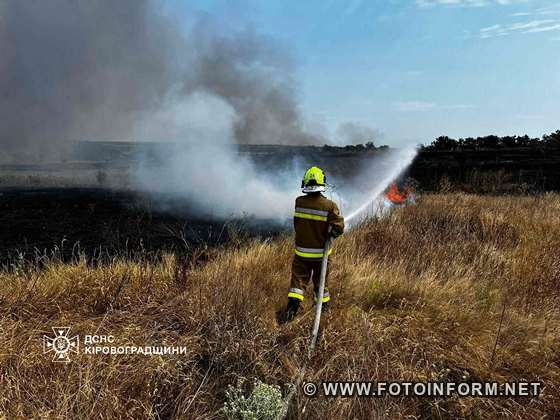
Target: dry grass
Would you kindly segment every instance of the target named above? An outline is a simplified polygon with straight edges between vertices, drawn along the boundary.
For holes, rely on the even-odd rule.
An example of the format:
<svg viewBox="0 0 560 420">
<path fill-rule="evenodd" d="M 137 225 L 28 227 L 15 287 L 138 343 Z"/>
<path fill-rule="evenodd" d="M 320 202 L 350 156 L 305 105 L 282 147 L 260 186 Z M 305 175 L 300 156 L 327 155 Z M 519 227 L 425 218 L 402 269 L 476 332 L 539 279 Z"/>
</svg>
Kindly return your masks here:
<svg viewBox="0 0 560 420">
<path fill-rule="evenodd" d="M 297 397 L 290 415 L 295 418 L 555 418 L 560 412 L 560 198 L 557 194 L 538 197 L 482 197 L 462 195 L 429 195 L 416 207 L 399 210 L 387 219 L 367 223 L 337 241 L 329 284 L 337 299 L 324 320 L 325 328 L 306 380 L 497 380 L 543 380 L 545 389 L 539 399 L 485 398 L 345 398 L 333 399 Z M 217 252 L 204 264 L 179 260 L 171 254 L 158 263 L 136 263 L 118 260 L 111 264 L 92 268 L 83 260 L 70 265 L 53 261 L 41 271 L 24 267 L 0 274 L 0 416 L 80 418 L 94 417 L 217 418 L 223 404 L 225 388 L 240 378 L 256 378 L 286 387 L 304 359 L 312 318 L 311 308 L 294 323 L 278 328 L 274 312 L 285 303 L 291 253 L 290 238 L 277 241 L 252 243 Z M 75 355 L 69 365 L 51 363 L 49 355 L 43 355 L 41 338 L 53 326 L 70 326 L 74 334 L 106 334 L 115 336 L 117 345 L 186 345 L 187 355 L 144 356 L 140 355 Z M 505 312 L 493 360 L 492 356 L 503 307 Z"/>
</svg>

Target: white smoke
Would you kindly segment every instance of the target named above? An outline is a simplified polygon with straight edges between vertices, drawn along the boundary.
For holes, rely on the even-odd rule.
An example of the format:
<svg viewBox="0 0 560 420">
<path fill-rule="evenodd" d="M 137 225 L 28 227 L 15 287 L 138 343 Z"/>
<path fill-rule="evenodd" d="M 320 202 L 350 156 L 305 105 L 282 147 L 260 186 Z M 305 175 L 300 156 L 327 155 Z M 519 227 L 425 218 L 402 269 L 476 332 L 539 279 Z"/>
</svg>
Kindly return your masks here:
<svg viewBox="0 0 560 420">
<path fill-rule="evenodd" d="M 144 190 L 170 193 L 186 200 L 199 211 L 211 217 L 237 217 L 245 215 L 265 219 L 284 220 L 292 215 L 294 198 L 301 193 L 299 188 L 305 167 L 296 159 L 280 170 L 258 170 L 250 159 L 240 156 L 236 149 L 235 129 L 238 116 L 234 108 L 220 97 L 204 91 L 196 91 L 187 96 L 169 96 L 158 112 L 138 123 L 136 131 L 144 137 L 161 139 L 161 133 L 166 133 L 166 141 L 173 142 L 172 150 L 163 147 L 157 160 L 162 164 L 157 166 L 145 160 L 134 170 L 138 187 Z M 348 213 L 347 220 L 352 221 L 368 214 L 379 196 L 389 183 L 399 175 L 411 162 L 417 152 L 413 146 L 401 149 L 389 150 L 368 162 L 352 183 L 332 176 L 333 183 L 343 185 L 334 198 L 339 201 L 343 212 Z"/>
<path fill-rule="evenodd" d="M 249 159 L 240 157 L 236 149 L 234 130 L 238 116 L 233 107 L 219 97 L 207 92 L 199 91 L 179 99 L 171 97 L 162 109 L 148 119 L 144 119 L 135 129 L 145 137 L 153 136 L 161 140 L 161 133 L 166 133 L 166 141 L 173 142 L 172 150 L 163 147 L 157 160 L 161 162 L 162 166 L 155 166 L 149 162 L 142 162 L 134 171 L 139 188 L 149 191 L 171 193 L 187 200 L 200 211 L 210 216 L 221 217 L 248 215 L 272 219 L 285 217 L 291 211 L 291 202 L 297 190 L 291 175 L 285 172 L 279 176 L 268 173 L 259 173 Z"/>
</svg>

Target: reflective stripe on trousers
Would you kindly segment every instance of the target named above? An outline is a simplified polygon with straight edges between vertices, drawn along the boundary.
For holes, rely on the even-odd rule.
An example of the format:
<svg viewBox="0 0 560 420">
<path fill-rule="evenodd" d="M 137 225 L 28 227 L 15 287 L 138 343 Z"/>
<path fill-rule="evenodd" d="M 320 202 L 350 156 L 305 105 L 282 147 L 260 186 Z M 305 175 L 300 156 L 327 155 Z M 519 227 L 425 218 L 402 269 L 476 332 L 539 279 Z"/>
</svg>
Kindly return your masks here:
<svg viewBox="0 0 560 420">
<path fill-rule="evenodd" d="M 288 292 L 288 298 L 294 298 L 299 300 L 302 301 L 304 300 L 304 292 L 302 289 L 296 288 L 290 288 Z"/>
<path fill-rule="evenodd" d="M 302 301 L 304 300 L 304 292 L 302 289 L 296 288 L 290 288 L 288 291 L 288 298 L 294 298 L 299 300 Z M 330 301 L 330 293 L 327 291 L 325 291 L 323 296 L 322 303 L 326 303 Z M 317 301 L 317 297 L 315 294 L 314 299 L 315 303 Z"/>
<path fill-rule="evenodd" d="M 327 291 L 325 291 L 323 295 L 322 302 L 325 303 L 329 302 L 330 300 L 330 293 Z M 317 295 L 314 296 L 314 301 L 317 302 Z"/>
</svg>

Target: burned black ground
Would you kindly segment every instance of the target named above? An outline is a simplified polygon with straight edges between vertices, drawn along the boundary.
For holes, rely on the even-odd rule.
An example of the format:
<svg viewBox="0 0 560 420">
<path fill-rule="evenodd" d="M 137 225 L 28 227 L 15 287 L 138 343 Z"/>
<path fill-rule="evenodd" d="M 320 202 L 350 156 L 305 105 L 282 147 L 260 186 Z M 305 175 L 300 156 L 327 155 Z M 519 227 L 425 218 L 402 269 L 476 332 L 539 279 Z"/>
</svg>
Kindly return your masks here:
<svg viewBox="0 0 560 420">
<path fill-rule="evenodd" d="M 223 244 L 231 240 L 232 235 L 273 236 L 282 230 L 282 226 L 265 221 L 257 222 L 247 219 L 224 219 L 198 213 L 185 202 L 166 196 L 97 188 L 3 188 L 0 192 L 0 261 L 6 263 L 16 257 L 28 259 L 38 255 L 55 252 L 65 260 L 82 253 L 91 256 L 133 256 L 138 253 L 155 255 L 163 251 L 173 251 L 181 253 L 189 253 L 202 247 Z"/>
</svg>

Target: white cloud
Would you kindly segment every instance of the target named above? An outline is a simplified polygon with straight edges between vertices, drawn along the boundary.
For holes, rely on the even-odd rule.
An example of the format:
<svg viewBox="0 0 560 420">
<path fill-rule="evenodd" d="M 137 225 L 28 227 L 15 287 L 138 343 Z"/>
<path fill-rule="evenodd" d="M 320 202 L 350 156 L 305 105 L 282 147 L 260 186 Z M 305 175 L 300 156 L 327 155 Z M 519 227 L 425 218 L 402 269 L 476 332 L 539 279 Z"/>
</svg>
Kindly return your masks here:
<svg viewBox="0 0 560 420">
<path fill-rule="evenodd" d="M 457 110 L 474 109 L 475 107 L 474 105 L 466 104 L 457 104 L 453 105 L 450 105 L 442 107 L 444 109 L 453 110 Z"/>
<path fill-rule="evenodd" d="M 533 20 L 524 22 L 520 22 L 502 25 L 503 24 L 496 24 L 488 27 L 482 28 L 478 31 L 481 39 L 510 35 L 515 34 L 525 34 L 545 32 L 560 30 L 560 20 L 550 19 L 542 19 L 540 20 Z"/>
<path fill-rule="evenodd" d="M 558 23 L 553 25 L 547 26 L 543 26 L 535 28 L 533 28 L 523 33 L 530 33 L 547 32 L 551 31 L 560 30 L 560 23 Z"/>
<path fill-rule="evenodd" d="M 418 112 L 427 111 L 436 108 L 436 104 L 431 102 L 421 101 L 403 101 L 401 102 L 395 102 L 395 106 L 399 111 L 404 112 Z"/>
<path fill-rule="evenodd" d="M 502 25 L 498 24 L 496 24 L 494 25 L 480 29 L 481 34 L 482 33 L 485 33 L 497 31 L 501 29 L 502 27 Z"/>
<path fill-rule="evenodd" d="M 534 17 L 541 16 L 549 16 L 560 15 L 560 3 L 559 5 L 547 7 L 543 7 L 528 11 L 522 11 L 510 14 L 513 17 L 523 17 L 536 16 Z"/>
<path fill-rule="evenodd" d="M 424 8 L 439 6 L 471 7 L 482 7 L 494 5 L 499 5 L 504 6 L 513 4 L 518 3 L 524 3 L 530 0 L 415 0 L 415 4 L 419 7 Z"/>
<path fill-rule="evenodd" d="M 544 7 L 536 9 L 535 13 L 541 15 L 559 15 L 560 13 L 560 5 L 554 5 L 556 6 Z"/>
<path fill-rule="evenodd" d="M 536 20 L 527 22 L 519 23 L 512 24 L 507 27 L 508 30 L 513 31 L 517 31 L 531 29 L 535 29 L 543 26 L 544 25 L 550 24 L 556 22 L 553 20 L 548 19 L 546 20 Z"/>
<path fill-rule="evenodd" d="M 425 101 L 400 101 L 393 103 L 396 109 L 401 112 L 423 112 L 432 110 L 436 109 L 441 110 L 461 110 L 474 109 L 476 106 L 469 104 L 461 104 L 439 105 L 433 102 Z"/>
</svg>

